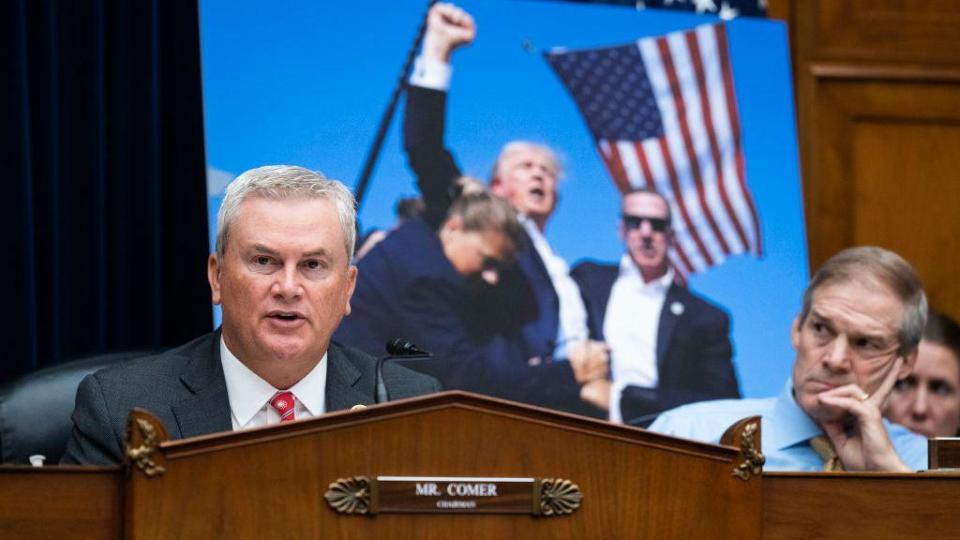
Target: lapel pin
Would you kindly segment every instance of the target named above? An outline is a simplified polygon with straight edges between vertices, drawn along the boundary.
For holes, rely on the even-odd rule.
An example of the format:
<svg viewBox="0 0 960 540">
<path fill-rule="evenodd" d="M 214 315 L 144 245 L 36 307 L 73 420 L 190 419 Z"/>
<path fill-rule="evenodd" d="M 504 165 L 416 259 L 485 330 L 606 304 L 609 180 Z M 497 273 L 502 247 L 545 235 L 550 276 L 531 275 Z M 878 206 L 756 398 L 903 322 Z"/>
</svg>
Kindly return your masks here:
<svg viewBox="0 0 960 540">
<path fill-rule="evenodd" d="M 678 301 L 673 301 L 670 306 L 670 310 L 674 315 L 678 316 L 682 315 L 685 309 L 683 304 Z"/>
</svg>

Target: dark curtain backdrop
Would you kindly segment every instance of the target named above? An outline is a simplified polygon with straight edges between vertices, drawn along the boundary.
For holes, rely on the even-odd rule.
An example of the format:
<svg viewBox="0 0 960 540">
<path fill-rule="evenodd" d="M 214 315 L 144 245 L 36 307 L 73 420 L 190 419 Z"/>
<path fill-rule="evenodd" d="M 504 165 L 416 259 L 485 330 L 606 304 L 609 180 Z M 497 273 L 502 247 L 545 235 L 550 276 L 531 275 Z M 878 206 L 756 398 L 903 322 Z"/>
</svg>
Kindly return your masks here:
<svg viewBox="0 0 960 540">
<path fill-rule="evenodd" d="M 209 330 L 212 324 L 204 262 L 208 251 L 198 12 L 197 0 L 61 0 L 5 0 L 0 8 L 0 52 L 5 73 L 2 100 L 2 160 L 5 176 L 0 208 L 7 243 L 3 266 L 4 345 L 0 357 L 0 381 L 79 356 L 115 350 L 172 346 Z"/>
</svg>

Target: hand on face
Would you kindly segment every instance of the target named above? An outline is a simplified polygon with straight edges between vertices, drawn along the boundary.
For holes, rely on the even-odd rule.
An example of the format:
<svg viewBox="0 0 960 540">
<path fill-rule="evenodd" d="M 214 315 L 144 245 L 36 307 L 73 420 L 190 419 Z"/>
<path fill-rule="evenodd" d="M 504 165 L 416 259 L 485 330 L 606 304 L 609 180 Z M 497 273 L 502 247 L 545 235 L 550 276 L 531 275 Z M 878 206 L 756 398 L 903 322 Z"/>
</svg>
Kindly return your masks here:
<svg viewBox="0 0 960 540">
<path fill-rule="evenodd" d="M 809 310 L 802 321 L 798 318 L 794 323 L 791 334 L 792 342 L 797 354 L 793 369 L 794 396 L 797 402 L 808 415 L 819 422 L 836 420 L 837 411 L 822 405 L 817 397 L 820 393 L 854 383 L 867 392 L 874 391 L 886 376 L 900 345 L 897 334 L 903 309 L 898 299 L 886 290 L 854 283 L 828 283 L 821 286 L 814 292 Z"/>
<path fill-rule="evenodd" d="M 431 8 L 428 15 L 427 28 L 424 40 L 423 55 L 434 60 L 449 63 L 451 54 L 454 49 L 471 43 L 476 35 L 476 27 L 471 15 L 457 6 L 447 3 L 438 3 Z"/>
<path fill-rule="evenodd" d="M 869 394 L 856 384 L 849 384 L 820 393 L 818 397 L 820 404 L 835 413 L 830 415 L 834 420 L 821 422 L 821 426 L 832 442 L 846 470 L 889 471 L 910 472 L 910 468 L 906 466 L 897 454 L 882 421 L 881 408 L 891 391 L 904 364 L 904 359 L 898 355 L 878 388 L 873 394 Z"/>
<path fill-rule="evenodd" d="M 900 344 L 898 333 L 903 315 L 903 305 L 891 291 L 874 283 L 852 282 L 829 282 L 819 286 L 812 296 L 810 307 L 803 320 L 796 319 L 790 336 L 797 354 L 793 370 L 794 397 L 802 410 L 820 425 L 832 440 L 845 466 L 852 470 L 901 470 L 902 462 L 894 451 L 881 419 L 880 409 L 898 377 L 905 375 L 912 365 L 916 351 L 903 358 L 899 352 Z"/>
</svg>

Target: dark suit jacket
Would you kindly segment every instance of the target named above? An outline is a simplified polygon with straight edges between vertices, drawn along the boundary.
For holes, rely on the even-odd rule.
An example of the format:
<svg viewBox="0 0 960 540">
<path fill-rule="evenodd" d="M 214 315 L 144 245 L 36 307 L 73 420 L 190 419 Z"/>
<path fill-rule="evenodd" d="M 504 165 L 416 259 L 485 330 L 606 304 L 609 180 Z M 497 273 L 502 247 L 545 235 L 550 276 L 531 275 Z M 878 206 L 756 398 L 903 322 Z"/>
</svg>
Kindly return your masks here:
<svg viewBox="0 0 960 540">
<path fill-rule="evenodd" d="M 478 306 L 491 301 L 489 288 L 471 287 L 445 257 L 437 234 L 424 220 L 416 219 L 406 223 L 390 234 L 358 263 L 357 285 L 351 302 L 352 312 L 341 323 L 334 336 L 338 341 L 374 354 L 383 354 L 385 342 L 397 337 L 405 338 L 433 354 L 434 360 L 419 361 L 412 367 L 437 377 L 446 388 L 465 390 L 548 406 L 557 406 L 559 392 L 571 393 L 570 384 L 577 385 L 566 362 L 533 367 L 528 365 L 514 312 L 501 306 L 499 317 L 489 317 Z"/>
<path fill-rule="evenodd" d="M 426 206 L 425 221 L 436 229 L 444 221 L 451 202 L 456 195 L 451 188 L 453 181 L 463 175 L 452 154 L 445 146 L 444 140 L 446 92 L 411 86 L 407 90 L 407 101 L 404 119 L 404 145 L 410 165 L 417 177 L 417 183 Z M 519 321 L 519 331 L 528 358 L 550 359 L 555 347 L 559 324 L 559 300 L 543 261 L 529 240 L 518 253 L 516 266 L 502 272 L 500 284 L 490 293 L 496 297 L 486 307 L 490 309 L 482 315 L 494 319 L 502 316 L 505 306 L 509 306 L 515 320 Z"/>
<path fill-rule="evenodd" d="M 656 389 L 628 386 L 622 395 L 621 404 L 624 421 L 646 416 L 651 420 L 653 414 L 684 404 L 703 400 L 739 397 L 738 384 L 731 361 L 732 347 L 729 338 L 729 319 L 725 312 L 679 285 L 673 284 L 668 290 L 660 315 L 656 352 L 659 384 Z M 605 314 L 612 289 L 619 272 L 619 266 L 586 262 L 575 267 L 571 274 L 579 285 L 588 313 L 588 323 L 592 339 L 604 340 L 603 329 Z M 676 302 L 683 306 L 682 314 L 676 315 L 670 307 Z"/>
<path fill-rule="evenodd" d="M 437 233 L 456 195 L 454 181 L 462 175 L 451 153 L 444 146 L 444 114 L 446 93 L 410 86 L 404 121 L 404 145 L 425 204 L 424 218 L 406 223 L 391 234 L 359 262 L 358 284 L 351 304 L 354 312 L 344 319 L 335 336 L 343 342 L 380 355 L 386 341 L 396 337 L 407 338 L 434 355 L 434 360 L 421 362 L 416 367 L 439 378 L 446 388 L 462 389 L 549 407 L 575 410 L 579 403 L 579 388 L 567 362 L 550 362 L 558 324 L 558 301 L 545 267 L 534 249 L 528 245 L 518 255 L 518 266 L 503 271 L 497 287 L 472 288 L 445 258 Z M 541 272 L 537 277 L 529 280 L 522 269 Z M 527 360 L 538 357 L 544 361 L 532 366 Z"/>
<path fill-rule="evenodd" d="M 104 369 L 86 377 L 79 386 L 73 418 L 75 428 L 61 463 L 107 464 L 121 462 L 129 411 L 135 407 L 145 408 L 163 422 L 171 438 L 176 439 L 232 430 L 231 413 L 219 351 L 220 331 L 215 331 L 162 354 L 138 359 Z M 333 344 L 328 349 L 328 367 L 325 399 L 327 412 L 348 409 L 354 405 L 374 403 L 376 392 L 376 359 L 356 350 Z M 392 398 L 401 398 L 439 391 L 440 387 L 436 380 L 400 367 L 387 365 L 383 370 L 383 379 Z"/>
</svg>

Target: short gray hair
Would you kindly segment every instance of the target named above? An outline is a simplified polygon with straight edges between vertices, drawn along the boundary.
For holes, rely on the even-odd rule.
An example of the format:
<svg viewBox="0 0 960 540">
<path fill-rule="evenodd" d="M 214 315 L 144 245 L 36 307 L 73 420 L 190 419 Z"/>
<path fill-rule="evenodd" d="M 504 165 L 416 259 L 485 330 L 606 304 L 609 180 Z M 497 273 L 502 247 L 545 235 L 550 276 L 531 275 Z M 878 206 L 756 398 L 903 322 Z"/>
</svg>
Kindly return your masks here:
<svg viewBox="0 0 960 540">
<path fill-rule="evenodd" d="M 503 146 L 492 168 L 490 179 L 491 181 L 500 176 L 500 169 L 504 160 L 511 155 L 523 151 L 535 151 L 545 154 L 552 165 L 554 169 L 557 180 L 562 176 L 563 170 L 562 165 L 555 151 L 545 145 L 529 141 L 519 140 L 509 142 Z"/>
<path fill-rule="evenodd" d="M 872 279 L 895 294 L 903 306 L 903 312 L 898 335 L 900 355 L 905 355 L 916 349 L 922 337 L 927 320 L 928 304 L 920 279 L 911 265 L 896 253 L 879 247 L 864 246 L 845 249 L 832 257 L 816 272 L 803 295 L 803 304 L 800 319 L 802 325 L 810 311 L 813 295 L 817 289 L 829 283 L 839 283 L 861 282 L 866 279 Z"/>
<path fill-rule="evenodd" d="M 643 186 L 639 187 L 632 187 L 623 192 L 621 198 L 621 202 L 631 195 L 638 194 L 649 194 L 657 197 L 663 201 L 667 210 L 666 220 L 668 225 L 672 227 L 672 211 L 670 205 L 670 203 L 664 195 L 654 187 L 650 186 Z"/>
<path fill-rule="evenodd" d="M 231 224 L 244 200 L 250 197 L 261 197 L 273 200 L 296 199 L 324 199 L 333 203 L 336 208 L 345 241 L 345 247 L 349 262 L 353 260 L 356 232 L 356 203 L 352 192 L 339 181 L 326 178 L 322 173 L 311 171 L 302 167 L 286 165 L 271 165 L 248 170 L 232 181 L 226 188 L 226 194 L 218 212 L 217 220 L 216 253 L 218 259 L 223 260 Z"/>
</svg>

